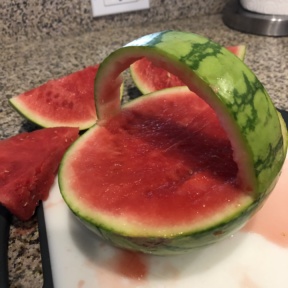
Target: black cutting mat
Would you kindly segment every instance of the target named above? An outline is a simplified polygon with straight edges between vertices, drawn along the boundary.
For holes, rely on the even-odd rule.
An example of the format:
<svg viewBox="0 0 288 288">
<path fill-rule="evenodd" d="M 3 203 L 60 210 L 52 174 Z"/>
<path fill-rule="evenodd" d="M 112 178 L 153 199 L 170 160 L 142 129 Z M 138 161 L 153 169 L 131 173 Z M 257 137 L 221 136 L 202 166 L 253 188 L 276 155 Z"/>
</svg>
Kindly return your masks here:
<svg viewBox="0 0 288 288">
<path fill-rule="evenodd" d="M 287 128 L 288 128 L 288 112 L 287 111 L 278 109 L 279 112 L 281 113 L 284 120 L 286 124 Z"/>
</svg>

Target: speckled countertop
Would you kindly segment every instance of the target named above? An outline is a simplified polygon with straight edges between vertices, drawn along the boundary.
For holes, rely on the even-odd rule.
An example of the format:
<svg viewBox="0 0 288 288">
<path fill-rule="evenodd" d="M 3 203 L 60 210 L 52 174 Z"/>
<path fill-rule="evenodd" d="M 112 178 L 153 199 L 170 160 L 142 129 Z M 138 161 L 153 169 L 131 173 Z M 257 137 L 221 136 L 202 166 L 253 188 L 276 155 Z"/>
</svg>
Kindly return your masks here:
<svg viewBox="0 0 288 288">
<path fill-rule="evenodd" d="M 100 31 L 90 31 L 77 36 L 56 36 L 40 40 L 24 40 L 12 43 L 1 44 L 0 69 L 0 140 L 24 131 L 36 128 L 16 113 L 8 104 L 8 98 L 41 84 L 52 78 L 56 78 L 99 62 L 113 50 L 142 35 L 161 30 L 172 29 L 189 31 L 207 36 L 224 45 L 234 45 L 242 43 L 247 46 L 246 62 L 264 84 L 276 106 L 280 108 L 288 110 L 288 37 L 274 38 L 250 35 L 231 30 L 224 25 L 220 14 L 206 16 L 197 16 L 175 20 L 150 23 L 115 28 L 107 27 Z M 32 220 L 24 223 L 14 219 L 11 229 L 9 247 L 9 274 L 11 287 L 43 287 L 40 251 L 38 239 L 37 221 L 34 217 Z M 129 94 L 134 89 L 126 89 L 125 101 L 129 98 Z"/>
</svg>

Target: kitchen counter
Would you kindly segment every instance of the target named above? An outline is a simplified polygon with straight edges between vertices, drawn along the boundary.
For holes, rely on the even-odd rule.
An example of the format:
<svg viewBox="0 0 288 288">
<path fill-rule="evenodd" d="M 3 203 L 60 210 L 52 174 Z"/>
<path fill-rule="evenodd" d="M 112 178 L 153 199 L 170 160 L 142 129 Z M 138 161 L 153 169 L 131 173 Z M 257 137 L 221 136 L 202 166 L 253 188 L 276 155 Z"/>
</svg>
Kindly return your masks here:
<svg viewBox="0 0 288 288">
<path fill-rule="evenodd" d="M 110 28 L 105 29 L 100 32 L 88 32 L 78 36 L 54 37 L 40 41 L 27 40 L 19 41 L 13 44 L 0 44 L 1 52 L 0 59 L 1 63 L 0 74 L 0 139 L 4 139 L 20 132 L 31 131 L 37 127 L 25 120 L 8 105 L 8 98 L 23 92 L 41 84 L 50 79 L 59 77 L 100 62 L 113 50 L 138 37 L 146 34 L 162 30 L 171 29 L 189 31 L 207 36 L 224 45 L 231 45 L 244 44 L 248 47 L 245 61 L 263 83 L 275 104 L 279 108 L 288 110 L 288 37 L 276 38 L 244 34 L 227 28 L 223 23 L 220 14 L 207 16 L 194 16 L 193 18 L 153 23 L 143 25 L 139 24 L 132 27 Z M 24 223 L 14 219 L 11 228 L 9 246 L 9 274 L 11 287 L 42 287 L 43 283 L 38 231 L 36 217 Z M 123 100 L 127 102 L 135 91 L 132 87 L 132 83 L 128 79 Z"/>
</svg>

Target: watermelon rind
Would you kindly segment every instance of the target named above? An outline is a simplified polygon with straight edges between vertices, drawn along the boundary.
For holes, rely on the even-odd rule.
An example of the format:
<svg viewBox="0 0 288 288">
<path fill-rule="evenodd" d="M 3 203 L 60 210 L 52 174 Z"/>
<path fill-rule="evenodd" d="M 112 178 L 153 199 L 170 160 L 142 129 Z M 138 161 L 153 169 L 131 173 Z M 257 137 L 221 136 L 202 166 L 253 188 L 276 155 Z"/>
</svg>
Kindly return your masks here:
<svg viewBox="0 0 288 288">
<path fill-rule="evenodd" d="M 124 248 L 138 250 L 149 253 L 162 254 L 171 253 L 172 247 L 179 253 L 191 248 L 211 243 L 238 229 L 253 215 L 270 193 L 274 187 L 280 174 L 286 155 L 286 132 L 283 128 L 282 121 L 267 92 L 255 75 L 240 59 L 218 44 L 204 37 L 191 33 L 170 30 L 151 34 L 140 38 L 113 52 L 101 63 L 95 82 L 95 96 L 98 119 L 98 124 L 83 135 L 69 150 L 62 161 L 59 177 L 59 182 L 62 195 L 73 212 L 93 230 L 103 237 Z M 119 89 L 122 82 L 121 73 L 133 63 L 142 57 L 146 57 L 158 66 L 177 76 L 193 91 L 209 104 L 216 113 L 231 142 L 233 150 L 233 157 L 238 166 L 238 182 L 241 187 L 250 194 L 253 200 L 247 203 L 246 207 L 240 211 L 235 211 L 234 215 L 211 227 L 204 226 L 199 231 L 185 231 L 180 235 L 161 236 L 150 232 L 146 235 L 130 235 L 130 231 L 119 231 L 113 222 L 107 223 L 101 221 L 106 216 L 101 214 L 96 216 L 92 213 L 85 213 L 85 207 L 77 199 L 73 199 L 73 191 L 69 191 L 69 179 L 65 173 L 65 164 L 77 149 L 78 142 L 80 147 L 94 130 L 104 125 L 106 121 L 121 112 Z"/>
<path fill-rule="evenodd" d="M 134 83 L 141 93 L 145 95 L 146 94 L 151 93 L 158 90 L 172 87 L 184 85 L 179 79 L 170 73 L 164 70 L 159 67 L 155 67 L 147 58 L 143 58 L 133 63 L 130 67 L 130 73 Z M 236 46 L 231 46 L 225 47 L 226 49 L 234 54 L 243 61 L 245 57 L 246 51 L 246 45 L 238 45 Z"/>
</svg>

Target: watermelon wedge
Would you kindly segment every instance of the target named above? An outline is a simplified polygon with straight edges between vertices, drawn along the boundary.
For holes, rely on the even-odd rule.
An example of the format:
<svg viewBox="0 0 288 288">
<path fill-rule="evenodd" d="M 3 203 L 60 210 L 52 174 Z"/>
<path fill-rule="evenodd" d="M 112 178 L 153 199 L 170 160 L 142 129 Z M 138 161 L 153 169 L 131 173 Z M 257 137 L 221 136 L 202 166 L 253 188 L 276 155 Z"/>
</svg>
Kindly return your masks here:
<svg viewBox="0 0 288 288">
<path fill-rule="evenodd" d="M 132 78 L 134 82 L 137 87 L 143 94 L 147 94 L 152 92 L 166 88 L 185 85 L 178 77 L 165 70 L 160 67 L 155 66 L 155 65 L 145 57 L 135 62 L 130 66 L 130 70 Z M 229 46 L 225 48 L 234 54 L 243 61 L 246 53 L 246 45 L 238 45 L 236 46 Z"/>
<path fill-rule="evenodd" d="M 97 124 L 80 137 L 65 154 L 59 170 L 59 184 L 61 193 L 68 206 L 81 221 L 98 235 L 123 248 L 157 254 L 181 253 L 193 248 L 215 242 L 242 227 L 259 208 L 271 192 L 276 183 L 286 156 L 286 130 L 266 90 L 251 70 L 237 57 L 216 43 L 199 35 L 177 31 L 163 31 L 142 37 L 113 52 L 100 65 L 95 82 L 95 95 L 98 119 Z M 143 57 L 178 77 L 187 86 L 168 89 L 145 95 L 121 108 L 119 97 L 119 88 L 121 84 L 121 72 Z"/>
<path fill-rule="evenodd" d="M 94 81 L 99 65 L 97 64 L 58 79 L 48 81 L 48 82 L 38 87 L 17 96 L 12 97 L 9 101 L 12 106 L 23 116 L 34 123 L 42 127 L 59 127 L 63 126 L 72 127 L 78 127 L 81 131 L 88 128 L 95 124 L 97 118 L 96 113 L 94 97 Z"/>
<path fill-rule="evenodd" d="M 38 130 L 30 133 L 22 133 L 8 139 L 0 141 L 0 184 L 1 188 L 0 195 L 0 203 L 4 205 L 9 211 L 21 220 L 28 220 L 34 213 L 36 207 L 40 200 L 45 200 L 56 176 L 59 164 L 64 153 L 71 143 L 78 138 L 79 128 L 72 128 L 60 127 L 58 128 L 50 128 Z"/>
</svg>

